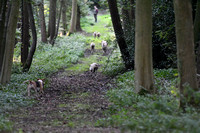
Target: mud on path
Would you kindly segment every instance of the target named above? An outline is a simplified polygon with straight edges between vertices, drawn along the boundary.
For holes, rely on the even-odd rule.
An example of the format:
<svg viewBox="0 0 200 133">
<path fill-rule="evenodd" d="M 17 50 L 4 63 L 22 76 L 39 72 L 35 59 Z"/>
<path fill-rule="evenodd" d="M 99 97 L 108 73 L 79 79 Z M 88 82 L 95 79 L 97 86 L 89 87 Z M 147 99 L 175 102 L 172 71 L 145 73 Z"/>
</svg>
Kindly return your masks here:
<svg viewBox="0 0 200 133">
<path fill-rule="evenodd" d="M 19 130 L 19 129 L 25 132 L 82 132 L 80 133 L 87 132 L 100 132 L 104 133 L 109 132 L 119 132 L 119 129 L 109 128 L 103 128 L 95 127 L 95 122 L 99 119 L 104 117 L 103 111 L 107 109 L 109 104 L 105 97 L 105 91 L 109 89 L 108 83 L 110 79 L 100 73 L 92 74 L 88 71 L 78 75 L 73 75 L 69 76 L 66 71 L 59 71 L 50 77 L 50 84 L 48 88 L 45 88 L 45 94 L 35 98 L 39 101 L 39 102 L 31 107 L 26 108 L 22 108 L 11 115 L 10 120 L 14 122 L 14 129 Z"/>
</svg>

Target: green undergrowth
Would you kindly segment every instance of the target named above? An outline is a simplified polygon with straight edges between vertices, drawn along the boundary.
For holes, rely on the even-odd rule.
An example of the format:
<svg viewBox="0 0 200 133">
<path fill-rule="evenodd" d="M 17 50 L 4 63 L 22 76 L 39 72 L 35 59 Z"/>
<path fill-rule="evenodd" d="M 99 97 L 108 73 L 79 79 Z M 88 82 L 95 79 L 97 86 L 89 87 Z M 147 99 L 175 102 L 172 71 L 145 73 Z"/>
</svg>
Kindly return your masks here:
<svg viewBox="0 0 200 133">
<path fill-rule="evenodd" d="M 158 94 L 153 94 L 139 95 L 134 93 L 134 73 L 133 71 L 125 73 L 116 77 L 115 82 L 117 83 L 117 87 L 112 89 L 107 92 L 107 96 L 110 102 L 112 103 L 109 108 L 105 113 L 106 117 L 96 122 L 96 126 L 110 127 L 119 127 L 125 131 L 129 130 L 137 132 L 191 132 L 196 133 L 200 132 L 200 110 L 196 108 L 191 107 L 187 106 L 185 114 L 179 107 L 179 102 L 178 97 L 176 97 L 175 93 L 178 93 L 177 84 L 177 70 L 171 69 L 166 70 L 154 70 L 155 78 L 155 85 L 158 89 Z"/>
<path fill-rule="evenodd" d="M 123 73 L 125 69 L 125 66 L 121 57 L 121 54 L 118 48 L 116 47 L 118 46 L 114 46 L 113 49 L 113 51 L 112 52 L 104 63 L 103 71 L 102 72 L 106 75 L 112 77 L 113 77 L 120 74 L 121 73 Z"/>
<path fill-rule="evenodd" d="M 7 121 L 5 116 L 9 110 L 10 111 L 11 111 L 21 107 L 29 106 L 36 102 L 31 98 L 33 97 L 27 97 L 27 93 L 26 90 L 27 84 L 23 83 L 24 81 L 29 80 L 35 80 L 39 78 L 44 79 L 45 79 L 45 84 L 46 82 L 45 89 L 48 85 L 48 81 L 47 77 L 62 68 L 69 67 L 71 64 L 79 62 L 79 58 L 83 57 L 85 48 L 85 37 L 79 34 L 73 34 L 72 36 L 68 37 L 57 38 L 57 39 L 55 44 L 53 48 L 50 44 L 45 44 L 39 43 L 36 50 L 32 64 L 31 68 L 30 68 L 29 72 L 22 72 L 22 70 L 20 62 L 20 44 L 17 44 L 15 49 L 14 58 L 14 65 L 13 63 L 11 82 L 5 86 L 0 85 L 0 111 L 1 115 L 0 116 L 3 119 L 0 119 L 0 131 L 6 130 L 10 130 L 11 122 Z"/>
</svg>

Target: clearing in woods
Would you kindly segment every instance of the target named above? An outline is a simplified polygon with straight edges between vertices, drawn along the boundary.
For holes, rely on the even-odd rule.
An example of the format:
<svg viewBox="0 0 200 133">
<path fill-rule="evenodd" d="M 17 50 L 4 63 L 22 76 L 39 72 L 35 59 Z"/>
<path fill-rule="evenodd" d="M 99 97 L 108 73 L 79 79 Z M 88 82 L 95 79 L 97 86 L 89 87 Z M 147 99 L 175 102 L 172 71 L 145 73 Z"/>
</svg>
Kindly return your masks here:
<svg viewBox="0 0 200 133">
<path fill-rule="evenodd" d="M 49 87 L 45 89 L 45 94 L 34 97 L 39 102 L 30 107 L 22 108 L 13 112 L 10 116 L 10 120 L 14 122 L 14 130 L 22 132 L 64 132 L 100 132 L 104 133 L 107 132 L 120 132 L 120 130 L 116 128 L 103 128 L 95 126 L 95 122 L 99 119 L 105 117 L 103 113 L 108 107 L 109 103 L 105 96 L 105 92 L 109 89 L 110 78 L 102 74 L 99 69 L 96 74 L 92 74 L 89 70 L 89 64 L 95 62 L 100 63 L 107 58 L 109 54 L 104 55 L 102 49 L 101 51 L 100 39 L 97 39 L 98 44 L 95 52 L 91 55 L 89 48 L 89 44 L 85 52 L 85 57 L 80 60 L 79 63 L 73 65 L 69 68 L 64 69 L 54 74 L 49 77 Z M 94 31 L 99 31 L 101 33 L 102 30 L 106 30 L 105 25 L 101 16 L 98 16 L 98 23 L 94 23 L 89 32 L 90 37 Z"/>
</svg>

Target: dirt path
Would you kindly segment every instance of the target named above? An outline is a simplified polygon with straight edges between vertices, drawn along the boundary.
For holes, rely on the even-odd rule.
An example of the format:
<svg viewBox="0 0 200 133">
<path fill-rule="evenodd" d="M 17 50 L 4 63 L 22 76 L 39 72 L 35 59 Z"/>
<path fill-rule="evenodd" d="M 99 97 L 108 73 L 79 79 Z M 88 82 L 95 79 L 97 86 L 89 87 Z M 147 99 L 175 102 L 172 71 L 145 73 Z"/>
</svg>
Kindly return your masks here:
<svg viewBox="0 0 200 133">
<path fill-rule="evenodd" d="M 101 128 L 95 127 L 95 122 L 99 119 L 104 117 L 103 111 L 106 110 L 109 104 L 105 97 L 105 91 L 109 89 L 108 83 L 110 79 L 100 73 L 94 75 L 87 71 L 81 74 L 68 76 L 68 71 L 60 71 L 50 77 L 50 86 L 45 89 L 45 93 L 41 96 L 36 98 L 39 102 L 32 107 L 22 108 L 11 115 L 10 120 L 14 122 L 14 130 L 20 130 L 24 132 L 82 132 L 80 133 L 87 132 L 100 132 L 104 133 L 109 132 L 119 132 L 119 129 L 109 128 Z"/>
<path fill-rule="evenodd" d="M 40 132 L 38 133 L 51 132 L 53 133 L 58 132 L 71 132 L 75 132 L 87 133 L 91 132 L 106 133 L 112 132 L 116 133 L 121 131 L 115 128 L 103 128 L 95 126 L 96 121 L 101 118 L 105 117 L 103 113 L 108 107 L 109 103 L 105 96 L 105 92 L 110 88 L 108 84 L 110 80 L 109 78 L 99 72 L 95 75 L 90 73 L 88 66 L 91 62 L 96 61 L 100 61 L 107 56 L 108 56 L 112 49 L 108 49 L 108 54 L 103 54 L 100 43 L 102 39 L 93 39 L 93 36 L 91 39 L 97 43 L 97 46 L 94 54 L 91 55 L 89 48 L 85 50 L 85 58 L 83 58 L 88 60 L 80 61 L 78 64 L 81 70 L 81 73 L 78 71 L 73 69 L 71 70 L 63 70 L 56 73 L 49 78 L 49 87 L 45 87 L 45 94 L 35 98 L 38 102 L 31 107 L 21 108 L 10 114 L 10 120 L 14 122 L 14 130 L 17 132 L 21 131 L 26 133 L 29 132 Z M 99 14 L 99 21 L 86 33 L 90 33 L 89 36 L 92 36 L 93 30 L 98 31 L 105 34 L 101 35 L 107 36 L 107 32 L 104 30 L 110 30 L 105 28 L 108 19 L 103 19 L 106 17 Z M 91 17 L 92 22 L 93 20 L 93 16 L 88 16 Z M 82 72 L 83 68 L 85 72 Z"/>
</svg>

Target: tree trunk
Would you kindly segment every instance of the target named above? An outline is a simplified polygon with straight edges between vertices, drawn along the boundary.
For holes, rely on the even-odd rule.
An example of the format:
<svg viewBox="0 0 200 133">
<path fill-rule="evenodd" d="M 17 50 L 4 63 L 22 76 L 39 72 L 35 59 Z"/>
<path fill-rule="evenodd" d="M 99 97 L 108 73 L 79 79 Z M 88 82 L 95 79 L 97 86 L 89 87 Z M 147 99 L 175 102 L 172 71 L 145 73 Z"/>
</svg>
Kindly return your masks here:
<svg viewBox="0 0 200 133">
<path fill-rule="evenodd" d="M 69 36 L 72 32 L 73 34 L 76 30 L 76 24 L 77 20 L 76 22 L 77 16 L 77 0 L 72 0 L 72 7 L 71 18 L 70 25 Z"/>
<path fill-rule="evenodd" d="M 7 31 L 6 39 L 5 52 L 3 62 L 2 72 L 0 76 L 0 82 L 1 84 L 5 84 L 9 82 L 11 77 L 11 72 L 13 60 L 14 49 L 15 39 L 15 35 L 17 24 L 18 17 L 19 13 L 20 4 L 20 0 L 13 0 L 12 3 L 11 11 L 9 17 Z"/>
<path fill-rule="evenodd" d="M 60 5 L 60 8 L 57 22 L 57 25 L 55 39 L 57 37 L 59 30 L 60 20 L 63 6 L 61 1 Z"/>
<path fill-rule="evenodd" d="M 192 11 L 193 23 L 195 21 L 196 9 L 197 1 L 199 0 L 191 0 L 192 7 Z"/>
<path fill-rule="evenodd" d="M 27 3 L 29 17 L 30 25 L 32 33 L 32 43 L 29 54 L 28 55 L 28 59 L 27 57 L 26 63 L 23 69 L 23 71 L 28 71 L 30 69 L 34 53 L 35 53 L 37 42 L 37 36 L 35 24 L 34 20 L 33 11 L 31 3 L 31 0 L 29 0 L 28 5 Z"/>
<path fill-rule="evenodd" d="M 76 31 L 82 31 L 81 24 L 80 26 L 80 21 L 81 15 L 80 6 L 78 4 L 77 9 L 77 20 L 76 27 Z"/>
<path fill-rule="evenodd" d="M 129 12 L 129 15 L 131 23 L 134 25 L 135 21 L 135 9 L 134 8 L 135 0 L 129 0 L 130 2 L 130 8 L 131 8 Z"/>
<path fill-rule="evenodd" d="M 54 39 L 56 31 L 56 5 L 57 1 L 56 3 L 57 0 L 50 0 L 50 43 L 53 44 Z"/>
<path fill-rule="evenodd" d="M 64 0 L 62 0 L 62 7 L 63 5 L 62 12 L 62 16 L 63 30 L 63 35 L 66 35 L 67 27 L 67 23 L 66 16 L 67 18 L 66 14 L 67 6 L 66 5 L 66 1 Z"/>
<path fill-rule="evenodd" d="M 180 94 L 182 95 L 180 99 L 180 106 L 181 108 L 185 108 L 186 103 L 194 104 L 194 98 L 191 93 L 188 92 L 199 90 L 197 88 L 196 69 L 195 63 L 194 44 L 194 34 L 193 29 L 192 10 L 191 1 L 189 0 L 174 0 L 175 17 L 176 33 L 177 47 L 178 67 L 179 74 L 180 80 L 179 84 Z"/>
<path fill-rule="evenodd" d="M 153 74 L 152 54 L 152 0 L 136 0 L 136 22 L 135 41 L 135 85 L 136 93 L 139 93 L 145 91 L 152 92 L 154 91 Z"/>
<path fill-rule="evenodd" d="M 132 69 L 134 67 L 133 62 L 130 61 L 131 58 L 129 52 L 128 53 L 128 49 L 125 39 L 124 34 L 121 23 L 118 10 L 117 5 L 117 1 L 115 0 L 107 0 L 108 2 L 109 7 L 112 21 L 114 30 L 115 31 L 115 35 L 119 46 L 123 61 L 124 61 L 126 69 Z"/>
<path fill-rule="evenodd" d="M 3 60 L 5 49 L 5 42 L 4 44 L 5 39 L 4 36 L 5 38 L 6 25 L 5 27 L 6 21 L 6 12 L 7 0 L 2 0 L 4 1 L 0 1 L 0 76 L 1 74 L 1 69 L 3 64 Z"/>
<path fill-rule="evenodd" d="M 57 37 L 59 29 L 60 21 L 62 10 L 63 6 L 61 1 L 60 6 L 60 10 L 58 16 L 57 24 L 55 36 L 53 40 L 52 41 L 52 45 L 54 46 L 55 41 Z"/>
<path fill-rule="evenodd" d="M 41 40 L 43 43 L 47 43 L 47 39 L 46 26 L 45 22 L 44 9 L 44 4 L 43 0 L 41 0 L 39 6 L 39 15 L 40 19 L 41 33 Z"/>
<path fill-rule="evenodd" d="M 28 55 L 28 50 L 30 49 L 28 49 L 30 45 L 29 41 L 30 37 L 29 32 L 29 19 L 27 5 L 27 0 L 22 0 L 22 8 L 21 6 L 22 10 L 22 32 L 21 37 L 22 35 L 21 40 L 22 38 L 21 51 L 21 60 L 22 66 L 24 66 L 26 62 Z"/>
<path fill-rule="evenodd" d="M 50 36 L 51 27 L 50 26 L 51 24 L 50 11 L 49 9 L 49 18 L 48 25 L 47 38 L 51 37 Z"/>
<path fill-rule="evenodd" d="M 194 44 L 197 45 L 197 73 L 200 74 L 200 0 L 197 1 L 196 12 L 194 24 Z"/>
</svg>

